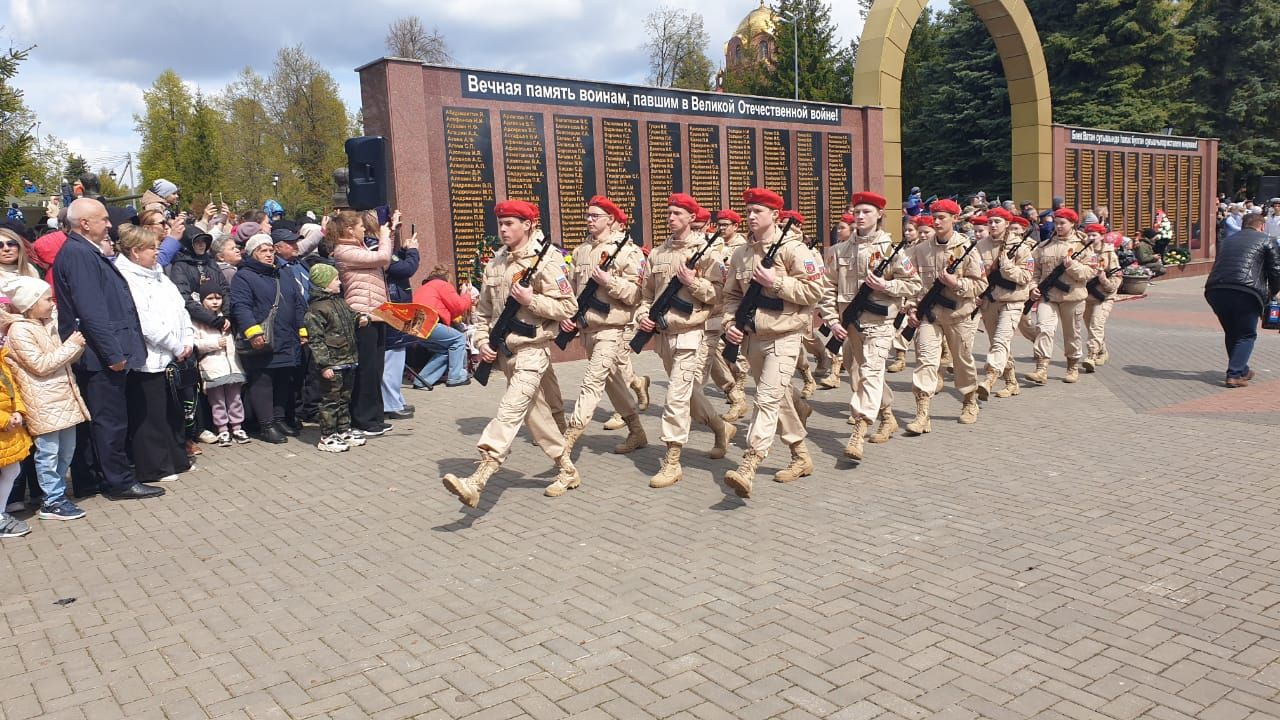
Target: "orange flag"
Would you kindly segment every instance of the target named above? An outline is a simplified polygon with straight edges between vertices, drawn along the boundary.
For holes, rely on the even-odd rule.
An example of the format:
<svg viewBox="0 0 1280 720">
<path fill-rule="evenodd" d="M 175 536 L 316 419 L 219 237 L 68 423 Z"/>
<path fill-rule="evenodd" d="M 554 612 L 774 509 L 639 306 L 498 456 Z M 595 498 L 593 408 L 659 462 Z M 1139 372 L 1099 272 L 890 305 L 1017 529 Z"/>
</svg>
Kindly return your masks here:
<svg viewBox="0 0 1280 720">
<path fill-rule="evenodd" d="M 406 334 L 425 339 L 429 336 L 439 320 L 437 312 L 433 309 L 425 305 L 410 303 L 384 303 L 373 311 L 372 315 L 386 323 L 391 328 Z"/>
</svg>

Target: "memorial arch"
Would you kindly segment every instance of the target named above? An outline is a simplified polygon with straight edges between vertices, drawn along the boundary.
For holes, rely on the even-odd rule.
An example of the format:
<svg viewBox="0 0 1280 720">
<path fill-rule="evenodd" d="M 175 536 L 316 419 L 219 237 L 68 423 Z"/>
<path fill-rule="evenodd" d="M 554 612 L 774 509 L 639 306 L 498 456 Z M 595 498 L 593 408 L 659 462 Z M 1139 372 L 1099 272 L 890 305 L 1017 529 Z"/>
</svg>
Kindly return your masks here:
<svg viewBox="0 0 1280 720">
<path fill-rule="evenodd" d="M 1031 14 L 1023 0 L 967 0 L 994 39 L 1008 83 L 1012 122 L 1012 188 L 1014 201 L 1032 200 L 1040 208 L 1049 206 L 1052 193 L 1052 108 L 1048 75 L 1042 48 Z M 883 167 L 885 187 L 892 219 L 899 221 L 903 202 L 902 169 L 901 76 L 910 35 L 929 0 L 875 0 L 867 17 L 856 58 L 853 99 L 855 104 L 883 107 Z"/>
</svg>

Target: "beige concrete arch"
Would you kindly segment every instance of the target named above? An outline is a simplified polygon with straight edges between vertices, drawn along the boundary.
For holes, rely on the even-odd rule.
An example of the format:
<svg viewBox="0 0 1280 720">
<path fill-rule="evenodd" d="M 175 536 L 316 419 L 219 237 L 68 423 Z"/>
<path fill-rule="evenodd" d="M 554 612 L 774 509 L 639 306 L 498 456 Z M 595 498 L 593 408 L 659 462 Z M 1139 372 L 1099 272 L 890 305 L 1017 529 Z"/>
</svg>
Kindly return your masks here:
<svg viewBox="0 0 1280 720">
<path fill-rule="evenodd" d="M 1012 188 L 1015 201 L 1033 200 L 1039 208 L 1048 207 L 1052 197 L 1052 110 L 1048 74 L 1042 48 L 1031 14 L 1023 0 L 967 0 L 993 37 L 1007 77 L 1012 116 Z M 893 223 L 885 226 L 899 228 L 903 201 L 902 166 L 901 80 L 907 47 L 912 31 L 929 0 L 875 0 L 867 18 L 856 59 L 853 98 L 855 104 L 884 107 L 883 146 L 884 189 Z"/>
</svg>

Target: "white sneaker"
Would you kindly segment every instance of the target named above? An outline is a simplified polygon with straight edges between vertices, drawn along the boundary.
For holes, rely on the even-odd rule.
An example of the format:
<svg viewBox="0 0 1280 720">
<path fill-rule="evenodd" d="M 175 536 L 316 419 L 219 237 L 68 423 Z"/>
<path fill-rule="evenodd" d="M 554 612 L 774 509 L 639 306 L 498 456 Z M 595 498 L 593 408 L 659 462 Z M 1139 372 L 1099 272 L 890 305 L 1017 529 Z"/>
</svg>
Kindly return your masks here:
<svg viewBox="0 0 1280 720">
<path fill-rule="evenodd" d="M 365 445 L 367 442 L 365 438 L 360 434 L 357 433 L 360 431 L 349 430 L 341 433 L 340 437 L 343 442 L 350 447 L 357 447 Z"/>
<path fill-rule="evenodd" d="M 218 434 L 215 439 L 219 447 L 231 447 L 233 443 L 230 432 L 224 431 Z"/>
<path fill-rule="evenodd" d="M 206 429 L 201 432 L 197 437 L 197 441 L 204 444 L 213 444 L 219 440 L 219 436 L 211 431 Z"/>
<path fill-rule="evenodd" d="M 179 475 L 175 474 L 169 474 L 158 479 L 157 482 L 174 482 L 179 480 Z M 192 464 L 193 469 L 195 464 Z"/>
<path fill-rule="evenodd" d="M 342 435 L 334 434 L 321 438 L 317 445 L 318 450 L 326 452 L 339 453 L 347 451 L 349 447 L 343 440 Z"/>
</svg>

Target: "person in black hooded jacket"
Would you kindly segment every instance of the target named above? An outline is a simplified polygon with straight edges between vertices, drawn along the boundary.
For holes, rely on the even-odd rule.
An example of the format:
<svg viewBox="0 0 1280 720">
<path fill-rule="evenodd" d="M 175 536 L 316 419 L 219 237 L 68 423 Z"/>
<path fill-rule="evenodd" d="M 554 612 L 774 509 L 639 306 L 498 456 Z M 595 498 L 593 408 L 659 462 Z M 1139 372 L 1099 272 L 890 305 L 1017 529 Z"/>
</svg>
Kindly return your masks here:
<svg viewBox="0 0 1280 720">
<path fill-rule="evenodd" d="M 223 286 L 224 298 L 228 294 L 224 276 L 215 259 L 210 252 L 212 237 L 209 233 L 193 225 L 187 225 L 180 239 L 180 250 L 166 270 L 167 274 L 184 298 L 187 311 L 193 321 L 199 323 L 224 330 L 230 330 L 230 322 L 226 317 L 213 313 L 204 307 L 199 298 L 199 287 L 206 282 L 213 282 Z"/>
<path fill-rule="evenodd" d="M 1254 374 L 1248 363 L 1254 346 L 1260 317 L 1272 298 L 1280 292 L 1280 247 L 1262 231 L 1264 220 L 1260 214 L 1245 215 L 1242 229 L 1221 242 L 1213 267 L 1205 282 L 1204 294 L 1223 328 L 1228 361 L 1225 384 L 1229 388 L 1247 387 Z"/>
</svg>

